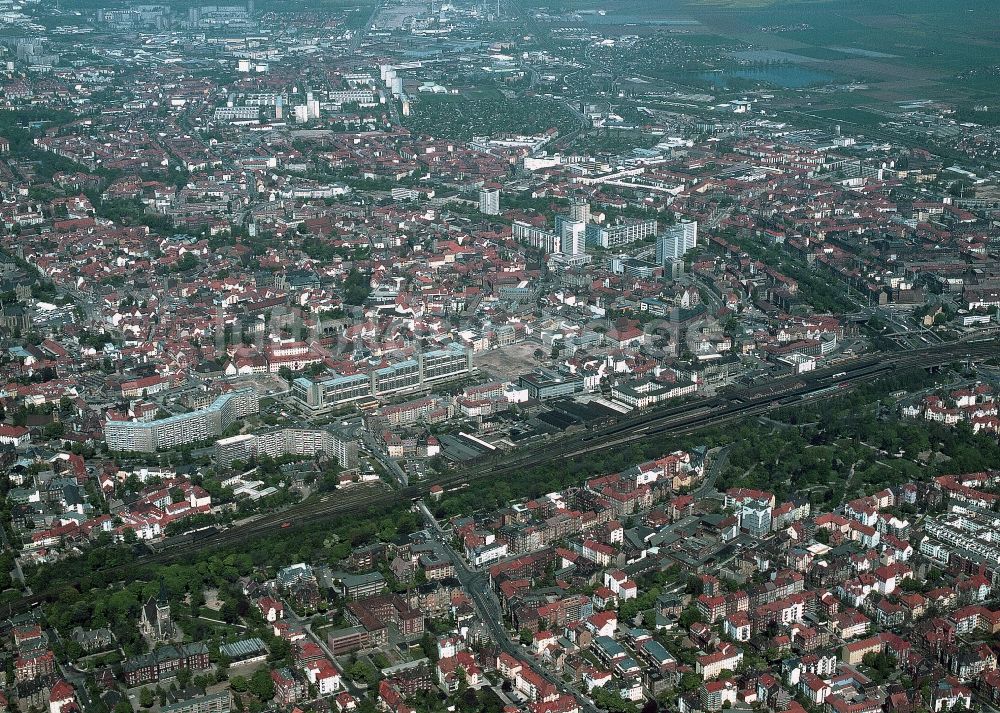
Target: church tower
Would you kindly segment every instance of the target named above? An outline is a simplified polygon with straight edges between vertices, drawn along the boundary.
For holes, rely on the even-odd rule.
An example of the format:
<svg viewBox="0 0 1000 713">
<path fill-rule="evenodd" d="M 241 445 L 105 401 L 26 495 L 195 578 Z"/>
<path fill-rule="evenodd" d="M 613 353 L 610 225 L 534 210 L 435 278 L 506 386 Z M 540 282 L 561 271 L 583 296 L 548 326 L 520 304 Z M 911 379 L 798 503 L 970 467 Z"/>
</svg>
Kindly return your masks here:
<svg viewBox="0 0 1000 713">
<path fill-rule="evenodd" d="M 172 632 L 172 626 L 169 599 L 162 578 L 160 584 L 160 589 L 157 597 L 156 606 L 156 618 L 157 628 L 163 638 L 169 638 Z"/>
</svg>

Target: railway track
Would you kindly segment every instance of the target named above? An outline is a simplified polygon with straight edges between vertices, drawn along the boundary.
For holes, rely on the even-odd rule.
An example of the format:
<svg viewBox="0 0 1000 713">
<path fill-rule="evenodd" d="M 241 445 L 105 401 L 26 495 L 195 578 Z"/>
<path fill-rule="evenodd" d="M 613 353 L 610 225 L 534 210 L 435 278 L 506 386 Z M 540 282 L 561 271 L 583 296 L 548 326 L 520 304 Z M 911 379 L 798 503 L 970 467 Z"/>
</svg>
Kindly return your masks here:
<svg viewBox="0 0 1000 713">
<path fill-rule="evenodd" d="M 1000 344 L 991 341 L 984 344 L 951 345 L 949 349 L 935 347 L 884 359 L 868 357 L 859 360 L 852 366 L 841 365 L 825 369 L 807 377 L 779 380 L 764 387 L 753 388 L 691 404 L 654 411 L 627 418 L 607 427 L 535 448 L 529 452 L 476 461 L 467 468 L 437 479 L 432 483 L 390 491 L 361 492 L 345 491 L 343 497 L 332 494 L 324 501 L 309 503 L 251 523 L 251 529 L 239 531 L 250 535 L 270 530 L 286 522 L 310 524 L 324 516 L 356 512 L 358 507 L 372 506 L 379 507 L 427 495 L 432 484 L 447 488 L 480 479 L 516 472 L 559 458 L 574 458 L 608 450 L 655 435 L 683 435 L 713 425 L 724 424 L 740 418 L 754 417 L 808 398 L 815 392 L 827 392 L 831 387 L 856 385 L 908 366 L 937 366 L 965 356 L 976 357 L 995 355 Z"/>
<path fill-rule="evenodd" d="M 440 485 L 447 489 L 487 478 L 496 478 L 560 458 L 571 459 L 605 451 L 652 437 L 685 435 L 702 429 L 758 416 L 794 403 L 827 396 L 832 389 L 853 387 L 899 369 L 913 366 L 936 367 L 961 359 L 996 356 L 1000 351 L 1000 340 L 994 338 L 986 341 L 934 346 L 908 353 L 858 359 L 849 365 L 842 364 L 799 377 L 786 378 L 691 404 L 666 408 L 624 418 L 609 426 L 510 456 L 476 462 L 467 468 L 425 484 L 393 490 L 378 486 L 359 486 L 321 496 L 280 512 L 266 515 L 244 525 L 215 533 L 187 544 L 203 549 L 213 549 L 254 539 L 278 530 L 317 524 L 339 516 L 371 511 L 374 516 L 391 508 L 427 495 L 431 485 Z M 188 557 L 189 547 L 170 545 L 169 540 L 161 550 L 138 557 L 132 565 L 99 570 L 107 576 L 125 576 L 137 566 L 168 563 Z M 12 607 L 22 611 L 47 600 L 46 592 L 22 599 Z"/>
<path fill-rule="evenodd" d="M 586 434 L 551 443 L 489 463 L 491 476 L 512 472 L 560 457 L 576 457 L 622 445 L 668 429 L 672 435 L 681 435 L 708 425 L 725 423 L 736 417 L 752 416 L 791 404 L 812 392 L 825 390 L 840 384 L 853 385 L 901 368 L 917 365 L 934 366 L 935 356 L 941 363 L 953 361 L 956 357 L 994 355 L 999 347 L 995 344 L 954 346 L 950 351 L 934 348 L 888 358 L 864 357 L 851 366 L 840 364 L 803 377 L 787 377 L 760 387 L 753 387 L 693 403 L 626 417 L 611 425 Z M 469 478 L 469 475 L 456 474 L 442 484 Z"/>
<path fill-rule="evenodd" d="M 282 512 L 260 518 L 247 525 L 218 533 L 197 543 L 199 547 L 221 546 L 270 532 L 286 523 L 296 526 L 312 524 L 340 515 L 361 512 L 367 508 L 380 509 L 428 495 L 430 485 L 440 485 L 446 489 L 487 477 L 494 478 L 559 458 L 576 458 L 618 447 L 653 436 L 684 435 L 712 425 L 721 425 L 736 420 L 760 415 L 838 386 L 853 386 L 898 369 L 915 365 L 934 366 L 953 361 L 957 358 L 991 356 L 997 353 L 998 341 L 991 340 L 987 343 L 950 345 L 946 348 L 934 347 L 886 358 L 870 357 L 861 358 L 852 365 L 840 365 L 815 372 L 805 377 L 788 378 L 695 403 L 663 409 L 625 418 L 610 426 L 510 456 L 474 462 L 470 467 L 437 479 L 431 483 L 391 491 L 380 488 L 350 489 L 326 495 Z M 166 548 L 158 555 L 170 560 L 171 548 Z"/>
</svg>

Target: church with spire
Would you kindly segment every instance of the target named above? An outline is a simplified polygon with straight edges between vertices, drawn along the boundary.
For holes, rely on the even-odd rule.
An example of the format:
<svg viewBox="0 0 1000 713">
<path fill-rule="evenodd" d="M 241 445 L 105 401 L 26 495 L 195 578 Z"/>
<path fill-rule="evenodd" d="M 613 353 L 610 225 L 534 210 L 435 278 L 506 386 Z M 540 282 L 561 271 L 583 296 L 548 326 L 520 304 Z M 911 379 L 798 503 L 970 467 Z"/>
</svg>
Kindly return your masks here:
<svg viewBox="0 0 1000 713">
<path fill-rule="evenodd" d="M 169 600 L 163 581 L 161 580 L 158 595 L 150 597 L 141 609 L 139 625 L 142 633 L 150 642 L 166 641 L 172 638 L 174 631 L 171 616 Z"/>
</svg>

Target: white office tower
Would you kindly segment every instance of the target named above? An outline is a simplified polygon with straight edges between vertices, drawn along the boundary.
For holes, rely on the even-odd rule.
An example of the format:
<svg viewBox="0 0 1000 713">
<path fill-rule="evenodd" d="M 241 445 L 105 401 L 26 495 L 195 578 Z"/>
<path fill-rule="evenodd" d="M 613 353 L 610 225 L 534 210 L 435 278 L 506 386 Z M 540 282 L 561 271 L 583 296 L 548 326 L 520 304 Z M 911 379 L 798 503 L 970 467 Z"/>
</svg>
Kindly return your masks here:
<svg viewBox="0 0 1000 713">
<path fill-rule="evenodd" d="M 585 234 L 586 224 L 582 221 L 570 219 L 562 221 L 560 228 L 562 252 L 569 256 L 575 256 L 585 254 Z"/>
<path fill-rule="evenodd" d="M 500 190 L 496 188 L 482 188 L 479 192 L 479 208 L 480 212 L 486 215 L 500 215 Z"/>
<path fill-rule="evenodd" d="M 402 96 L 403 92 L 403 78 L 399 76 L 394 76 L 391 81 L 390 89 L 392 94 L 397 98 Z"/>
<path fill-rule="evenodd" d="M 586 225 L 590 220 L 590 208 L 589 204 L 585 199 L 579 198 L 575 198 L 571 200 L 569 214 L 569 221 L 580 222 Z"/>
<path fill-rule="evenodd" d="M 689 251 L 695 248 L 697 244 L 697 229 L 698 225 L 696 221 L 681 221 L 669 227 L 666 232 L 657 238 L 657 264 L 663 265 L 675 260 L 681 259 Z"/>
<path fill-rule="evenodd" d="M 307 110 L 307 115 L 309 119 L 318 119 L 320 115 L 320 105 L 318 99 L 315 98 L 313 92 L 308 92 L 306 104 Z"/>
<path fill-rule="evenodd" d="M 295 119 L 297 123 L 307 123 L 309 118 L 308 115 L 308 107 L 305 105 L 298 105 L 294 107 L 294 111 Z"/>
<path fill-rule="evenodd" d="M 556 234 L 559 238 L 560 248 L 559 252 L 552 254 L 548 262 L 550 269 L 562 269 L 581 266 L 590 262 L 591 258 L 585 251 L 586 223 L 577 220 L 573 220 L 566 216 L 557 216 L 556 223 Z"/>
</svg>

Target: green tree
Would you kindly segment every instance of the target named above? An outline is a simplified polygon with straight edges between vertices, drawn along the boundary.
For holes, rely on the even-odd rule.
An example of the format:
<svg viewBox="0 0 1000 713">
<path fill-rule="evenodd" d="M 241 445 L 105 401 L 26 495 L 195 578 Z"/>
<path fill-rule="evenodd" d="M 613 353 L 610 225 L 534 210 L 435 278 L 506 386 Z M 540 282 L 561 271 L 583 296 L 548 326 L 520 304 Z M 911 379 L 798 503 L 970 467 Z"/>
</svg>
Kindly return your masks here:
<svg viewBox="0 0 1000 713">
<path fill-rule="evenodd" d="M 701 686 L 702 678 L 698 674 L 687 672 L 682 675 L 679 682 L 678 689 L 682 692 L 686 693 L 695 690 Z"/>
<path fill-rule="evenodd" d="M 519 640 L 522 645 L 527 646 L 531 645 L 533 638 L 532 632 L 526 628 L 522 628 L 519 633 Z"/>
<path fill-rule="evenodd" d="M 354 680 L 365 684 L 372 687 L 378 680 L 378 673 L 373 666 L 362 660 L 356 660 L 349 669 L 349 675 Z"/>
<path fill-rule="evenodd" d="M 254 672 L 249 682 L 249 691 L 261 701 L 269 701 L 275 696 L 275 686 L 269 669 L 265 668 L 261 668 Z"/>
<path fill-rule="evenodd" d="M 357 306 L 362 305 L 368 297 L 371 291 L 370 282 L 370 277 L 362 273 L 356 268 L 352 268 L 344 282 L 344 300 L 346 304 Z"/>
<path fill-rule="evenodd" d="M 428 632 L 426 630 L 421 640 L 421 649 L 426 657 L 433 662 L 436 662 L 438 657 L 436 643 L 434 637 Z"/>
<path fill-rule="evenodd" d="M 139 698 L 140 704 L 143 708 L 150 708 L 154 705 L 155 699 L 155 692 L 150 688 L 146 687 L 141 689 Z"/>
<path fill-rule="evenodd" d="M 176 677 L 178 686 L 182 689 L 186 688 L 191 683 L 192 674 L 189 668 L 182 668 L 177 671 Z"/>
<path fill-rule="evenodd" d="M 679 623 L 683 628 L 688 629 L 696 622 L 703 622 L 703 618 L 698 608 L 692 605 L 686 608 L 681 614 L 679 618 Z"/>
<path fill-rule="evenodd" d="M 639 713 L 636 705 L 630 701 L 624 700 L 617 691 L 608 690 L 602 687 L 598 687 L 593 689 L 591 694 L 595 704 L 599 709 L 613 713 Z"/>
</svg>

